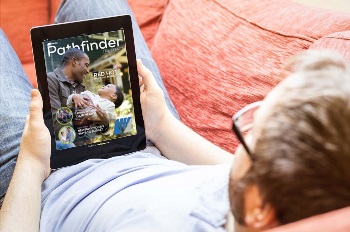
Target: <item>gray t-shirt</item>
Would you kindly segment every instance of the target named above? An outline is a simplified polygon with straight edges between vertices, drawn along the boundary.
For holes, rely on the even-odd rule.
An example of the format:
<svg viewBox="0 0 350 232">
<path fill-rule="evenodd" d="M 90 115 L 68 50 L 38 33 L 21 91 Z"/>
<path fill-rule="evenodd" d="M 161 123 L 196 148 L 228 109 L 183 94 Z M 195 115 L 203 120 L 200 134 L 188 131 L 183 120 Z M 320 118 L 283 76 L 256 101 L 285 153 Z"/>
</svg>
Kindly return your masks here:
<svg viewBox="0 0 350 232">
<path fill-rule="evenodd" d="M 230 164 L 206 166 L 190 166 L 160 157 L 155 148 L 147 148 L 149 150 L 107 159 L 92 159 L 76 165 L 55 171 L 43 184 L 42 199 L 42 211 L 40 225 L 41 231 L 153 231 L 223 231 L 227 213 L 229 209 L 228 186 Z"/>
</svg>

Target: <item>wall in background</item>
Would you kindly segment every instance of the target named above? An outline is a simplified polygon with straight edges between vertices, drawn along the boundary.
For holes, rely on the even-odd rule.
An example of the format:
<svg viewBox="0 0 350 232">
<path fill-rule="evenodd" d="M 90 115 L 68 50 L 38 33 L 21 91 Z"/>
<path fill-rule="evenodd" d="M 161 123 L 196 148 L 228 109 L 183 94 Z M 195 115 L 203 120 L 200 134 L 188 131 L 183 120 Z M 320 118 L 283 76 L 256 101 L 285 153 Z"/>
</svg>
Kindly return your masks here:
<svg viewBox="0 0 350 232">
<path fill-rule="evenodd" d="M 342 12 L 346 12 L 350 13 L 350 0 L 293 0 L 296 2 L 302 3 L 306 5 L 321 7 L 322 8 L 334 10 Z"/>
</svg>

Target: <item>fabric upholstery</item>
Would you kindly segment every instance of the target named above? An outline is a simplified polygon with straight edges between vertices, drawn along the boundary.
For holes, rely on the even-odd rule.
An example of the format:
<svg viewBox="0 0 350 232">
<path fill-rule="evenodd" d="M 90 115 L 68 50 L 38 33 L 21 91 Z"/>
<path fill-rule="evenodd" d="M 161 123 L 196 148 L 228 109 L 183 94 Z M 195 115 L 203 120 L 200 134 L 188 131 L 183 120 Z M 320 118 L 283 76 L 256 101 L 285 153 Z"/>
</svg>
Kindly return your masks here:
<svg viewBox="0 0 350 232">
<path fill-rule="evenodd" d="M 320 50 L 321 49 L 329 49 L 334 50 L 341 53 L 344 57 L 350 61 L 350 30 L 346 31 L 340 32 L 338 32 L 328 35 L 325 36 L 321 38 L 314 43 L 310 46 L 310 49 Z"/>
<path fill-rule="evenodd" d="M 246 104 L 262 99 L 282 78 L 279 72 L 280 65 L 290 56 L 308 48 L 318 39 L 325 35 L 350 28 L 350 15 L 343 13 L 338 13 L 305 6 L 290 1 L 268 0 L 253 0 L 249 1 L 241 0 L 217 0 L 211 1 L 195 0 L 191 1 L 181 0 L 171 0 L 167 7 L 155 38 L 152 49 L 152 53 L 160 69 L 166 87 L 178 111 L 183 122 L 195 131 L 226 150 L 233 152 L 238 142 L 231 131 L 231 116 Z"/>
<path fill-rule="evenodd" d="M 156 33 L 166 7 L 168 3 L 168 0 L 149 0 L 145 1 L 137 0 L 127 0 L 134 13 L 137 21 L 141 29 L 143 36 L 145 39 L 149 48 L 151 48 L 153 43 L 153 39 Z"/>
<path fill-rule="evenodd" d="M 22 63 L 33 62 L 31 46 L 30 37 L 30 31 L 31 27 L 38 25 L 43 25 L 47 23 L 48 17 L 48 13 L 49 1 L 45 0 L 38 0 L 34 1 L 30 0 L 15 1 L 11 0 L 0 0 L 0 25 L 3 30 L 9 39 L 9 40 L 15 51 L 18 55 Z"/>
<path fill-rule="evenodd" d="M 54 21 L 56 14 L 57 11 L 61 2 L 61 0 L 50 0 L 49 22 L 50 24 L 54 23 Z"/>
<path fill-rule="evenodd" d="M 57 9 L 60 4 L 61 0 L 35 0 L 37 1 L 26 0 L 20 1 L 0 0 L 0 26 L 6 34 L 19 57 L 28 76 L 33 86 L 37 86 L 35 72 L 32 55 L 30 37 L 30 28 L 47 24 L 53 24 Z M 136 15 L 137 20 L 143 35 L 149 47 L 152 45 L 154 36 L 157 31 L 160 22 L 168 0 L 138 1 L 130 0 L 128 1 Z"/>
<path fill-rule="evenodd" d="M 29 62 L 31 63 L 26 63 L 22 64 L 22 66 L 31 83 L 34 88 L 37 88 L 36 73 L 35 67 L 33 62 Z"/>
<path fill-rule="evenodd" d="M 318 215 L 300 221 L 285 225 L 269 231 L 267 232 L 308 232 L 312 231 L 323 232 L 331 232 L 329 231 L 338 232 L 346 232 L 350 231 L 350 225 L 349 221 L 350 213 L 350 206 L 345 208 L 341 209 L 320 215 Z"/>
<path fill-rule="evenodd" d="M 135 14 L 149 47 L 154 46 L 153 53 L 164 77 L 166 86 L 184 122 L 205 137 L 232 152 L 237 142 L 229 129 L 231 125 L 231 115 L 246 104 L 263 98 L 269 90 L 281 80 L 278 69 L 288 56 L 306 49 L 332 49 L 342 52 L 350 61 L 350 19 L 349 14 L 338 13 L 300 5 L 287 0 L 283 1 L 273 0 L 209 0 L 152 0 L 148 1 L 128 0 Z M 61 0 L 24 0 L 20 1 L 0 0 L 0 26 L 5 32 L 20 58 L 24 68 L 34 86 L 36 86 L 34 64 L 33 66 L 29 32 L 30 27 L 51 23 Z M 350 209 L 348 208 L 317 216 L 278 228 L 273 232 L 282 231 L 350 231 L 348 220 Z M 155 41 L 151 42 L 155 33 Z M 147 27 L 150 32 L 144 32 Z"/>
</svg>

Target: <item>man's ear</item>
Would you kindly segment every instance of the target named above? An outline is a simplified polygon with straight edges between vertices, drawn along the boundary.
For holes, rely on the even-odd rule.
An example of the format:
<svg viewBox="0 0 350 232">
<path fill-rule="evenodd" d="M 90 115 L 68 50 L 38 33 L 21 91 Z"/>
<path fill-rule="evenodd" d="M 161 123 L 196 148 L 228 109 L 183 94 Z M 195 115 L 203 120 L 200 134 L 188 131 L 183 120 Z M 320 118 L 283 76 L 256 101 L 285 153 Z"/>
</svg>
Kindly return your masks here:
<svg viewBox="0 0 350 232">
<path fill-rule="evenodd" d="M 244 202 L 245 212 L 245 222 L 248 228 L 252 228 L 259 230 L 271 228 L 277 226 L 278 224 L 275 213 L 275 210 L 270 203 L 265 203 L 263 206 L 263 200 L 258 187 L 254 183 L 245 190 Z"/>
<path fill-rule="evenodd" d="M 77 60 L 74 56 L 71 61 L 74 68 L 76 65 Z"/>
</svg>

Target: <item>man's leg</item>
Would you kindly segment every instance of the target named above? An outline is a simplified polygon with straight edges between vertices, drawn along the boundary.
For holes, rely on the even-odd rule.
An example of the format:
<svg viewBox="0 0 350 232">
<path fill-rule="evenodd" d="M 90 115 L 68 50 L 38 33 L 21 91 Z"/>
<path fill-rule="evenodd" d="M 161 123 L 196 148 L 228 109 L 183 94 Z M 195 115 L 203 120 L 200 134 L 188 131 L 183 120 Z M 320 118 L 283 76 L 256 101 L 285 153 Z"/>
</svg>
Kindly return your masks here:
<svg viewBox="0 0 350 232">
<path fill-rule="evenodd" d="M 166 101 L 169 108 L 175 117 L 179 119 L 176 109 L 171 101 L 165 88 L 157 66 L 153 59 L 151 54 L 143 37 L 137 23 L 135 18 L 126 0 L 98 0 L 100 1 L 92 0 L 79 1 L 69 0 L 63 0 L 60 6 L 55 19 L 55 23 L 60 23 L 81 20 L 97 18 L 114 16 L 127 14 L 131 15 L 133 26 L 134 39 L 136 51 L 137 58 L 141 59 L 144 65 L 151 70 L 157 81 L 160 87 L 162 88 L 165 95 Z"/>
<path fill-rule="evenodd" d="M 25 118 L 29 111 L 30 96 L 30 92 L 33 87 L 30 83 L 28 78 L 26 75 L 18 58 L 2 30 L 0 28 L 0 42 L 1 46 L 0 53 L 0 122 L 0 200 L 0 207 L 2 204 L 2 200 L 5 194 L 11 179 L 19 149 L 19 145 L 25 121 Z"/>
</svg>

